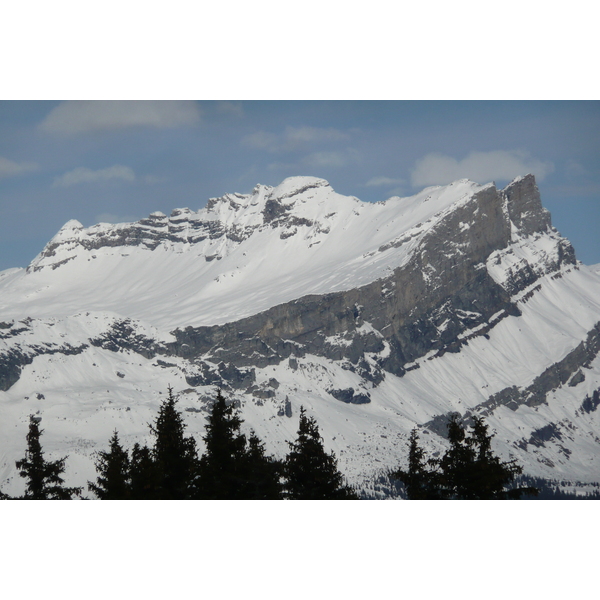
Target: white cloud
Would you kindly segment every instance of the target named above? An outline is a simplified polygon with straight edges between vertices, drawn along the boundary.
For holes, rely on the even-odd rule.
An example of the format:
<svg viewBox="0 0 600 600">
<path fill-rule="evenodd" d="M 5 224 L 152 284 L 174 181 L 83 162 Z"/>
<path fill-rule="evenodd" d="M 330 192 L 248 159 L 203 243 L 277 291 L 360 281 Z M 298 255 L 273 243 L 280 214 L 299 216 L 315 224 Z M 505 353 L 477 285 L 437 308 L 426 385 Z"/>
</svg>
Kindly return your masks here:
<svg viewBox="0 0 600 600">
<path fill-rule="evenodd" d="M 497 180 L 503 181 L 512 179 L 518 176 L 533 173 L 539 182 L 555 169 L 551 162 L 545 162 L 535 158 L 528 152 L 520 150 L 497 150 L 486 152 L 472 152 L 463 159 L 459 161 L 450 156 L 437 153 L 431 153 L 416 161 L 415 166 L 411 174 L 411 183 L 415 187 L 447 184 L 459 179 L 467 178 L 482 184 Z"/>
<path fill-rule="evenodd" d="M 0 158 L 0 179 L 7 177 L 18 176 L 28 172 L 36 170 L 38 168 L 35 163 L 25 162 L 20 163 L 1 157 Z"/>
<path fill-rule="evenodd" d="M 242 144 L 253 148 L 262 149 L 275 153 L 282 152 L 290 152 L 311 144 L 319 144 L 340 141 L 349 139 L 349 135 L 343 132 L 333 128 L 320 128 L 307 126 L 297 127 L 287 126 L 283 132 L 278 134 L 262 131 L 258 131 L 248 135 L 242 139 Z"/>
<path fill-rule="evenodd" d="M 40 125 L 41 129 L 47 133 L 71 135 L 103 130 L 119 129 L 138 126 L 161 128 L 171 128 L 198 124 L 200 117 L 200 110 L 197 103 L 192 101 L 66 101 L 55 107 Z"/>
<path fill-rule="evenodd" d="M 367 187 L 380 186 L 397 186 L 405 183 L 405 180 L 400 178 L 391 178 L 382 176 L 380 177 L 375 177 L 370 179 L 366 184 Z"/>
<path fill-rule="evenodd" d="M 52 187 L 67 187 L 83 183 L 92 183 L 105 181 L 113 179 L 121 180 L 131 182 L 135 181 L 135 175 L 133 170 L 129 167 L 118 165 L 95 171 L 86 167 L 79 167 L 62 175 L 54 180 Z"/>
</svg>

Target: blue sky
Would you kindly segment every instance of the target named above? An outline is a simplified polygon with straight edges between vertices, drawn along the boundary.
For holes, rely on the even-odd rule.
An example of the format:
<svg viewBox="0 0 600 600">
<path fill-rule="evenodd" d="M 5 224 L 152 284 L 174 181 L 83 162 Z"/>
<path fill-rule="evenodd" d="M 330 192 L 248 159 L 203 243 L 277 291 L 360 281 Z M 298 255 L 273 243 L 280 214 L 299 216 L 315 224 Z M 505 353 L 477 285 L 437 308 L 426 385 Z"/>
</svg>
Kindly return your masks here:
<svg viewBox="0 0 600 600">
<path fill-rule="evenodd" d="M 341 101 L 12 101 L 0 101 L 0 269 L 26 266 L 66 221 L 76 219 L 88 226 L 100 221 L 116 222 L 137 220 L 158 209 L 168 214 L 176 207 L 200 209 L 209 198 L 232 192 L 249 192 L 258 183 L 275 185 L 290 175 L 311 175 L 326 178 L 337 192 L 375 202 L 396 195 L 410 195 L 429 185 L 444 184 L 465 176 L 482 184 L 493 180 L 501 187 L 518 174 L 535 173 L 545 206 L 551 211 L 554 225 L 573 243 L 579 259 L 588 264 L 600 262 L 600 247 L 597 231 L 600 220 L 600 101 Z"/>
</svg>

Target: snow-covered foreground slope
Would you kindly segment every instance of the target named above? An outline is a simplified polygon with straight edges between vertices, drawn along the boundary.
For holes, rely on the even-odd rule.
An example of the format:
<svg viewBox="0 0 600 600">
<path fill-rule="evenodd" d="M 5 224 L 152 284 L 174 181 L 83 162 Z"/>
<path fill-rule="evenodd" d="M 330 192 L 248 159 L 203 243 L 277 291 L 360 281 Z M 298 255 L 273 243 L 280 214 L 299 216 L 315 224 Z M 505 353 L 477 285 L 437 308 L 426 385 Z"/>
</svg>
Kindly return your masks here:
<svg viewBox="0 0 600 600">
<path fill-rule="evenodd" d="M 361 486 L 375 473 L 405 460 L 408 435 L 415 425 L 432 452 L 445 446 L 443 423 L 449 413 L 482 414 L 496 432 L 495 450 L 506 458 L 516 457 L 530 475 L 592 482 L 600 480 L 600 413 L 586 400 L 600 387 L 600 269 L 578 263 L 568 242 L 552 229 L 532 177 L 519 178 L 503 191 L 464 180 L 445 187 L 430 188 L 413 197 L 372 204 L 336 194 L 324 180 L 293 177 L 275 188 L 258 186 L 250 196 L 230 195 L 209 202 L 200 212 L 177 209 L 169 218 L 157 214 L 137 224 L 82 226 L 70 221 L 27 269 L 0 272 L 0 487 L 8 494 L 23 490 L 13 463 L 23 455 L 29 414 L 42 415 L 43 447 L 50 458 L 67 455 L 68 483 L 81 486 L 94 477 L 93 452 L 105 448 L 115 427 L 126 447 L 150 440 L 147 424 L 153 420 L 169 385 L 174 388 L 191 434 L 201 443 L 207 410 L 217 385 L 241 407 L 245 430 L 255 429 L 272 453 L 283 456 L 296 433 L 300 405 L 316 416 L 327 448 L 334 450 L 351 483 Z"/>
</svg>

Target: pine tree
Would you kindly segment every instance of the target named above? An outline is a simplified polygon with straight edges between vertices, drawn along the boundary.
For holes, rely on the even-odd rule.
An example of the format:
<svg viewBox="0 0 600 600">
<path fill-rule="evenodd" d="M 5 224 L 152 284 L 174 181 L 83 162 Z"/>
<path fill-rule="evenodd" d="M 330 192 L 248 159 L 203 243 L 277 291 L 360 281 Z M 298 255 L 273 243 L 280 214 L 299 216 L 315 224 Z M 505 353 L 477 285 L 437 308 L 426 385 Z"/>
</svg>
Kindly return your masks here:
<svg viewBox="0 0 600 600">
<path fill-rule="evenodd" d="M 282 487 L 280 483 L 280 478 L 283 466 L 282 462 L 266 455 L 264 444 L 256 435 L 253 430 L 248 439 L 248 444 L 246 452 L 246 459 L 247 463 L 245 467 L 248 482 L 247 489 L 248 499 L 267 500 L 273 500 L 282 499 Z"/>
<path fill-rule="evenodd" d="M 161 474 L 153 458 L 151 449 L 144 445 L 143 447 L 136 443 L 133 448 L 131 453 L 130 470 L 130 496 L 132 500 L 152 500 L 161 498 Z"/>
<path fill-rule="evenodd" d="M 412 500 L 441 499 L 441 494 L 439 476 L 436 470 L 436 466 L 435 461 L 425 461 L 424 456 L 424 450 L 419 446 L 418 441 L 419 440 L 417 430 L 413 429 L 410 435 L 408 465 L 408 471 L 399 469 L 389 474 L 392 478 L 400 480 L 405 486 L 408 499 Z"/>
<path fill-rule="evenodd" d="M 477 487 L 473 480 L 476 452 L 472 444 L 467 439 L 464 426 L 459 422 L 458 415 L 452 414 L 448 423 L 448 439 L 450 447 L 438 463 L 441 469 L 441 495 L 448 498 L 461 499 L 476 499 Z"/>
<path fill-rule="evenodd" d="M 503 462 L 491 451 L 491 442 L 493 435 L 488 433 L 488 427 L 481 417 L 475 416 L 469 434 L 459 421 L 457 416 L 453 414 L 448 425 L 448 436 L 451 446 L 440 462 L 443 492 L 448 498 L 468 500 L 517 499 L 525 494 L 536 495 L 536 488 L 528 487 L 510 488 L 516 476 L 522 474 L 522 467 L 518 466 L 515 461 Z"/>
<path fill-rule="evenodd" d="M 298 436 L 294 443 L 289 443 L 290 449 L 285 461 L 284 468 L 286 497 L 292 499 L 312 500 L 337 499 L 344 500 L 359 499 L 353 489 L 344 484 L 344 479 L 337 467 L 337 462 L 334 453 L 329 454 L 325 452 L 316 421 L 313 417 L 307 417 L 305 409 L 301 406 Z"/>
<path fill-rule="evenodd" d="M 130 461 L 127 451 L 122 448 L 119 441 L 116 429 L 110 441 L 110 451 L 102 451 L 98 453 L 98 459 L 95 466 L 98 474 L 96 483 L 88 482 L 88 489 L 96 494 L 97 497 L 102 500 L 121 500 L 130 499 L 131 495 L 130 466 Z"/>
<path fill-rule="evenodd" d="M 475 452 L 474 464 L 470 474 L 470 495 L 478 499 L 518 499 L 523 495 L 537 495 L 538 489 L 531 487 L 519 487 L 513 488 L 509 487 L 517 476 L 521 474 L 523 470 L 515 461 L 503 462 L 491 451 L 491 440 L 494 435 L 488 434 L 488 427 L 481 417 L 474 417 L 471 433 L 466 442 L 472 447 Z"/>
<path fill-rule="evenodd" d="M 473 424 L 469 434 L 455 413 L 448 422 L 448 439 L 450 446 L 441 459 L 430 459 L 425 462 L 423 450 L 418 447 L 416 431 L 411 434 L 409 453 L 409 470 L 405 472 L 399 469 L 390 475 L 406 484 L 408 499 L 436 498 L 441 499 L 519 499 L 523 494 L 537 495 L 536 487 L 511 487 L 516 476 L 522 472 L 522 467 L 518 466 L 515 461 L 503 462 L 491 450 L 492 435 L 488 433 L 488 427 L 481 417 L 473 417 Z"/>
<path fill-rule="evenodd" d="M 27 480 L 26 488 L 23 499 L 32 500 L 70 500 L 74 496 L 79 496 L 82 488 L 71 488 L 63 486 L 64 481 L 61 476 L 65 469 L 65 463 L 66 457 L 56 461 L 45 461 L 40 441 L 40 437 L 43 432 L 39 427 L 40 417 L 30 416 L 29 430 L 26 437 L 27 445 L 25 456 L 22 460 L 15 462 L 21 476 Z"/>
<path fill-rule="evenodd" d="M 203 439 L 206 445 L 206 449 L 200 460 L 199 478 L 198 485 L 200 499 L 246 499 L 248 495 L 248 463 L 246 451 L 246 437 L 239 431 L 242 421 L 232 405 L 227 403 L 219 389 L 206 425 L 206 433 Z"/>
<path fill-rule="evenodd" d="M 192 497 L 198 465 L 198 460 L 195 441 L 192 437 L 184 437 L 185 426 L 181 414 L 176 407 L 176 400 L 173 395 L 171 386 L 169 387 L 167 397 L 160 406 L 159 414 L 154 424 L 149 426 L 155 438 L 152 454 L 159 476 L 159 497 L 166 499 L 184 499 Z"/>
</svg>

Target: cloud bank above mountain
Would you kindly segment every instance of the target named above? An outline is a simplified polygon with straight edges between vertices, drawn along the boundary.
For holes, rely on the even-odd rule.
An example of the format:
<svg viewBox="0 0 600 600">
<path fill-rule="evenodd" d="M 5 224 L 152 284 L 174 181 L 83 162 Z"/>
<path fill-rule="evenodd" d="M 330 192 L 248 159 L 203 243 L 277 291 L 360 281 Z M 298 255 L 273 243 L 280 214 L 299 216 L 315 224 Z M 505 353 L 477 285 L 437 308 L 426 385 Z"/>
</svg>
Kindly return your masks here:
<svg viewBox="0 0 600 600">
<path fill-rule="evenodd" d="M 113 130 L 134 127 L 149 127 L 161 129 L 195 125 L 200 122 L 200 110 L 197 103 L 192 101 L 66 101 L 53 108 L 40 125 L 40 129 L 47 133 L 63 135 L 74 135 L 106 130 Z"/>
<path fill-rule="evenodd" d="M 485 152 L 470 152 L 463 160 L 458 160 L 451 156 L 440 153 L 430 153 L 415 162 L 415 166 L 411 174 L 411 182 L 414 187 L 433 185 L 442 185 L 458 179 L 467 178 L 477 182 L 497 180 L 506 181 L 523 174 L 531 173 L 535 175 L 537 180 L 541 181 L 555 169 L 552 162 L 539 160 L 526 151 L 522 150 L 496 150 Z"/>
</svg>

